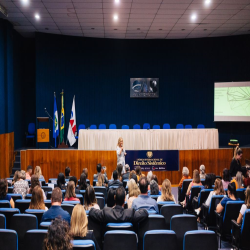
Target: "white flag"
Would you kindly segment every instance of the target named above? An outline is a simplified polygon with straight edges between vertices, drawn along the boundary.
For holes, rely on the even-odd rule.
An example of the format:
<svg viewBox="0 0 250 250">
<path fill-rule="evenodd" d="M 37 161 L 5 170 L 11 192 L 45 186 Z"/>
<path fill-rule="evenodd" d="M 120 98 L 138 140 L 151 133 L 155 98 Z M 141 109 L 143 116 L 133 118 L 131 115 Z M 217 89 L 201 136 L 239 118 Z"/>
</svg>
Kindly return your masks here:
<svg viewBox="0 0 250 250">
<path fill-rule="evenodd" d="M 71 114 L 70 120 L 69 123 L 68 133 L 67 137 L 70 144 L 71 147 L 76 141 L 75 137 L 76 127 L 76 122 L 75 105 L 75 97 L 74 95 L 73 100 Z"/>
</svg>

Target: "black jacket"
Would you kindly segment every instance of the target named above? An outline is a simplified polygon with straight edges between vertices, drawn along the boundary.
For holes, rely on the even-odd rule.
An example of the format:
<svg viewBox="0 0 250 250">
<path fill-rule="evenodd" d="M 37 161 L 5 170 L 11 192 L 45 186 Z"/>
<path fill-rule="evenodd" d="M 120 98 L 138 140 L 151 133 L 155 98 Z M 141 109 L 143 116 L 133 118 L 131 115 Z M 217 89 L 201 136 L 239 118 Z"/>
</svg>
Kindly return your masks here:
<svg viewBox="0 0 250 250">
<path fill-rule="evenodd" d="M 138 223 L 148 218 L 148 213 L 146 209 L 141 209 L 136 211 L 132 208 L 128 209 L 124 209 L 122 206 L 116 205 L 114 208 L 106 207 L 102 210 L 99 210 L 94 208 L 90 209 L 89 213 L 89 217 L 95 221 L 100 222 L 105 224 L 110 223 L 117 223 L 130 222 L 134 224 Z"/>
<path fill-rule="evenodd" d="M 96 250 L 100 250 L 100 248 L 96 239 L 94 235 L 93 230 L 88 230 L 86 235 L 85 237 L 81 237 L 75 236 L 72 238 L 75 240 L 90 240 L 94 241 L 96 248 Z"/>
<path fill-rule="evenodd" d="M 123 185 L 123 183 L 118 180 L 113 180 L 115 181 L 110 181 L 108 184 L 108 188 L 112 187 L 110 186 L 122 187 Z"/>
<path fill-rule="evenodd" d="M 129 179 L 130 172 L 126 172 L 122 177 L 123 182 L 125 179 Z"/>
<path fill-rule="evenodd" d="M 230 165 L 230 169 L 229 173 L 230 171 L 230 176 L 232 177 L 236 176 L 236 175 L 238 171 L 242 172 L 242 170 L 241 166 L 240 161 L 239 161 L 235 159 L 233 159 Z"/>
</svg>

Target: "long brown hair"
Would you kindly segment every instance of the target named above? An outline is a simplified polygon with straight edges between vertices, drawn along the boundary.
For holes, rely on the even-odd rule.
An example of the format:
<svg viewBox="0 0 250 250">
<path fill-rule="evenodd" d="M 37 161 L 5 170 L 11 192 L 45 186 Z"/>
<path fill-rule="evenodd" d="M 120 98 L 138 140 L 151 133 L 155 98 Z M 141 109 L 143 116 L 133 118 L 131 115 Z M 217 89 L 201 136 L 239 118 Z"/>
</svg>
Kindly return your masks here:
<svg viewBox="0 0 250 250">
<path fill-rule="evenodd" d="M 88 210 L 89 208 L 89 206 L 93 206 L 95 202 L 96 204 L 97 202 L 97 200 L 95 195 L 95 191 L 93 187 L 92 186 L 88 186 L 85 192 L 84 199 L 84 206 L 85 210 Z"/>
<path fill-rule="evenodd" d="M 225 193 L 223 186 L 222 180 L 218 178 L 215 180 L 215 184 L 214 189 L 216 195 L 224 195 Z"/>
<path fill-rule="evenodd" d="M 97 183 L 96 181 L 96 186 L 103 186 L 104 182 L 104 178 L 103 174 L 98 174 Z"/>
<path fill-rule="evenodd" d="M 245 192 L 245 198 L 246 196 L 245 200 L 245 203 L 248 209 L 250 208 L 250 186 L 248 186 Z"/>
<path fill-rule="evenodd" d="M 42 190 L 40 186 L 37 186 L 33 188 L 31 200 L 30 204 L 29 209 L 40 209 L 45 210 L 45 206 L 44 201 L 43 194 Z"/>
<path fill-rule="evenodd" d="M 71 218 L 71 227 L 70 232 L 73 238 L 77 236 L 80 237 L 85 237 L 87 233 L 88 227 L 87 229 L 88 223 L 88 218 L 87 218 L 85 210 L 82 205 L 78 204 L 74 207 Z"/>
<path fill-rule="evenodd" d="M 197 184 L 200 183 L 200 178 L 199 171 L 198 170 L 194 170 L 193 173 L 193 182 Z"/>
<path fill-rule="evenodd" d="M 32 175 L 31 180 L 31 186 L 29 190 L 29 194 L 32 194 L 33 189 L 37 186 L 41 187 L 40 186 L 40 184 L 39 179 L 37 175 Z"/>
<path fill-rule="evenodd" d="M 8 183 L 6 179 L 1 179 L 0 182 L 0 198 L 5 198 L 5 197 L 7 193 L 7 191 Z"/>
<path fill-rule="evenodd" d="M 163 201 L 174 201 L 174 198 L 171 191 L 171 181 L 170 183 L 169 179 L 165 179 L 162 184 L 162 188 L 161 193 L 162 191 L 161 197 Z"/>
<path fill-rule="evenodd" d="M 76 197 L 75 190 L 75 185 L 74 181 L 69 181 L 67 185 L 67 189 L 66 191 L 65 198 L 69 198 L 74 197 L 74 198 Z"/>
</svg>

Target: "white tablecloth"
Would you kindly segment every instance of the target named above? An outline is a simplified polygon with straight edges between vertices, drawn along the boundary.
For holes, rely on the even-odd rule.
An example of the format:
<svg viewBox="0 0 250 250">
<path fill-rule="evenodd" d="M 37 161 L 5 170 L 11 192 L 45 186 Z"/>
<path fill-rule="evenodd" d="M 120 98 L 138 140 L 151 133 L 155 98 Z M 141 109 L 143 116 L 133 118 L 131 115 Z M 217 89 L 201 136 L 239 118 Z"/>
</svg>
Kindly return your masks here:
<svg viewBox="0 0 250 250">
<path fill-rule="evenodd" d="M 180 150 L 201 149 L 219 149 L 218 129 L 166 129 L 152 130 L 137 129 L 139 130 L 131 129 L 127 130 L 117 129 L 111 130 L 113 129 L 99 130 L 100 129 L 92 130 L 84 130 L 79 131 L 78 146 L 78 150 L 115 150 L 118 142 L 118 138 L 122 136 L 124 143 L 124 148 L 127 150 L 165 150 L 176 149 Z"/>
</svg>

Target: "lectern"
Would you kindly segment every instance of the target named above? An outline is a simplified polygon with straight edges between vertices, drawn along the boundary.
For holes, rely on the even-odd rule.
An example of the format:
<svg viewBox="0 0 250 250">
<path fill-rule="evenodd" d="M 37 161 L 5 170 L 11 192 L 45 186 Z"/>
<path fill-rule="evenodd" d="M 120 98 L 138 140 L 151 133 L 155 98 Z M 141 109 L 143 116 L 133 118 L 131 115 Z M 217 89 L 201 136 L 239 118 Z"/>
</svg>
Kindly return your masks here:
<svg viewBox="0 0 250 250">
<path fill-rule="evenodd" d="M 40 143 L 48 143 L 50 142 L 49 133 L 49 117 L 37 117 L 38 124 L 37 135 L 37 142 Z M 40 128 L 41 123 L 48 123 L 48 128 Z"/>
</svg>

